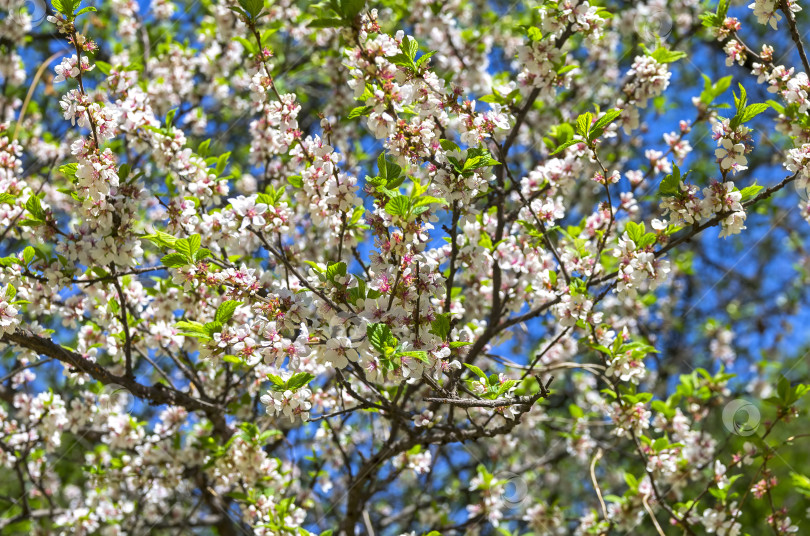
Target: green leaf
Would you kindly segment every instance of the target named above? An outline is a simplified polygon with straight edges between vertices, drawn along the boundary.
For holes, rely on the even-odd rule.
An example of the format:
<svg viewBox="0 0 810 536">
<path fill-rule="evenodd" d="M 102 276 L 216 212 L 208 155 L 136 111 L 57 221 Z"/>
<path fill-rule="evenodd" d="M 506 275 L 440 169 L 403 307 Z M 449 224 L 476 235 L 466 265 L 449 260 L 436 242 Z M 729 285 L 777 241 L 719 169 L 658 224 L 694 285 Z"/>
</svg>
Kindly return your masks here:
<svg viewBox="0 0 810 536">
<path fill-rule="evenodd" d="M 279 390 L 284 391 L 286 384 L 282 378 L 276 375 L 272 374 L 268 374 L 267 377 L 274 386 L 275 390 Z"/>
<path fill-rule="evenodd" d="M 196 251 L 200 249 L 201 242 L 201 238 L 199 234 L 193 234 L 188 239 L 190 254 L 193 255 Z"/>
<path fill-rule="evenodd" d="M 501 164 L 493 158 L 488 150 L 475 147 L 476 148 L 470 148 L 467 152 L 467 157 L 462 168 L 462 172 L 470 171 L 478 168 L 492 166 Z"/>
<path fill-rule="evenodd" d="M 673 165 L 673 172 L 663 178 L 659 188 L 659 196 L 679 197 L 681 193 L 680 184 L 682 180 L 680 170 L 677 165 Z"/>
<path fill-rule="evenodd" d="M 62 14 L 71 18 L 74 10 L 73 5 L 71 0 L 52 0 L 51 2 L 54 10 Z"/>
<path fill-rule="evenodd" d="M 446 139 L 440 139 L 439 142 L 442 149 L 446 151 L 461 151 L 460 147 L 454 142 L 450 140 Z"/>
<path fill-rule="evenodd" d="M 575 133 L 574 129 L 570 124 L 566 123 L 562 123 L 554 126 L 550 130 L 550 135 L 559 143 L 563 143 L 569 141 L 573 139 Z"/>
<path fill-rule="evenodd" d="M 34 248 L 30 246 L 26 246 L 23 251 L 23 264 L 27 267 L 31 262 L 34 258 L 35 252 Z"/>
<path fill-rule="evenodd" d="M 215 170 L 216 175 L 219 176 L 223 174 L 225 169 L 227 165 L 228 160 L 231 154 L 230 152 L 226 152 L 220 156 L 217 160 L 217 164 Z"/>
<path fill-rule="evenodd" d="M 773 100 L 769 100 L 767 101 L 766 101 L 770 106 L 772 108 L 778 113 L 780 114 L 784 114 L 785 112 L 785 107 L 781 104 Z"/>
<path fill-rule="evenodd" d="M 250 18 L 255 20 L 261 12 L 264 6 L 263 0 L 239 0 L 239 4 L 244 10 L 244 11 L 250 15 Z"/>
<path fill-rule="evenodd" d="M 176 242 L 177 242 L 177 238 L 167 233 L 157 230 L 154 234 L 146 235 L 142 236 L 142 238 L 150 241 L 161 247 L 174 247 Z"/>
<path fill-rule="evenodd" d="M 639 224 L 635 222 L 629 221 L 626 226 L 625 229 L 630 239 L 631 239 L 638 244 L 641 240 L 645 233 L 645 227 L 644 223 Z"/>
<path fill-rule="evenodd" d="M 526 29 L 527 36 L 530 40 L 534 42 L 538 42 L 542 40 L 543 36 L 542 31 L 538 28 L 533 26 Z"/>
<path fill-rule="evenodd" d="M 294 392 L 310 383 L 315 377 L 315 376 L 310 373 L 306 372 L 301 372 L 293 375 L 286 383 L 286 388 Z"/>
<path fill-rule="evenodd" d="M 60 166 L 58 169 L 59 172 L 66 177 L 71 180 L 76 180 L 76 174 L 78 167 L 78 163 L 70 163 Z"/>
<path fill-rule="evenodd" d="M 441 340 L 446 341 L 450 333 L 451 328 L 450 315 L 449 313 L 437 314 L 436 317 L 431 323 L 431 328 L 429 332 L 438 336 Z"/>
<path fill-rule="evenodd" d="M 212 338 L 215 333 L 221 332 L 224 326 L 220 321 L 216 321 L 206 323 L 203 327 L 208 335 Z"/>
<path fill-rule="evenodd" d="M 25 206 L 28 211 L 32 216 L 34 220 L 41 221 L 45 221 L 46 217 L 45 211 L 43 209 L 39 197 L 32 195 L 27 201 Z"/>
<path fill-rule="evenodd" d="M 551 156 L 555 155 L 572 146 L 581 143 L 585 141 L 577 139 L 572 139 L 565 142 L 561 145 L 556 148 L 551 154 Z"/>
<path fill-rule="evenodd" d="M 395 346 L 398 341 L 391 333 L 389 326 L 383 323 L 375 323 L 367 325 L 367 336 L 372 347 L 381 353 L 386 353 L 386 349 Z"/>
<path fill-rule="evenodd" d="M 109 75 L 112 69 L 112 67 L 109 63 L 101 61 L 95 61 L 95 64 L 98 69 L 101 73 L 105 75 Z"/>
<path fill-rule="evenodd" d="M 332 262 L 327 267 L 326 274 L 326 278 L 333 283 L 336 283 L 335 277 L 339 276 L 347 276 L 347 266 L 345 262 Z"/>
<path fill-rule="evenodd" d="M 623 110 L 614 109 L 610 109 L 600 118 L 599 118 L 593 126 L 593 130 L 599 129 L 603 130 L 608 126 L 620 116 Z"/>
<path fill-rule="evenodd" d="M 186 266 L 190 264 L 187 257 L 181 253 L 170 253 L 161 258 L 161 262 L 164 266 L 171 267 L 181 267 Z"/>
<path fill-rule="evenodd" d="M 377 160 L 379 173 L 380 177 L 387 182 L 393 181 L 401 176 L 401 167 L 395 163 L 387 159 L 384 152 L 379 155 Z"/>
<path fill-rule="evenodd" d="M 593 113 L 587 112 L 577 117 L 575 129 L 577 133 L 587 139 L 591 128 L 593 117 Z"/>
<path fill-rule="evenodd" d="M 741 192 L 741 202 L 744 202 L 756 196 L 763 188 L 763 186 L 759 185 L 755 183 L 749 186 L 742 189 Z"/>
<path fill-rule="evenodd" d="M 208 248 L 203 248 L 196 251 L 193 256 L 193 261 L 196 263 L 210 256 L 211 256 L 211 252 Z"/>
<path fill-rule="evenodd" d="M 740 124 L 745 123 L 767 110 L 771 106 L 767 103 L 753 103 L 755 104 L 748 105 L 743 111 L 740 118 Z"/>
<path fill-rule="evenodd" d="M 651 402 L 651 408 L 656 411 L 663 414 L 669 418 L 671 418 L 677 411 L 666 404 L 666 403 L 661 400 L 655 400 Z"/>
<path fill-rule="evenodd" d="M 76 180 L 76 172 L 79 168 L 79 164 L 72 162 L 73 163 L 62 165 L 64 166 L 59 166 L 59 172 L 66 177 L 71 180 Z"/>
<path fill-rule="evenodd" d="M 311 21 L 306 27 L 313 28 L 330 28 L 349 27 L 350 25 L 343 20 L 338 18 L 321 18 Z"/>
<path fill-rule="evenodd" d="M 392 216 L 399 216 L 404 217 L 409 213 L 410 207 L 410 198 L 407 196 L 400 195 L 390 200 L 389 200 L 385 207 L 385 211 Z"/>
<path fill-rule="evenodd" d="M 126 181 L 126 180 L 129 175 L 131 171 L 131 167 L 128 163 L 123 163 L 119 168 L 118 173 L 120 181 Z"/>
<path fill-rule="evenodd" d="M 711 79 L 707 76 L 703 74 L 704 82 L 704 88 L 699 97 L 702 103 L 706 105 L 710 105 L 723 93 L 729 88 L 733 77 L 731 75 L 721 78 L 716 84 L 712 85 Z"/>
<path fill-rule="evenodd" d="M 227 300 L 222 303 L 217 309 L 215 315 L 215 320 L 224 324 L 228 322 L 232 317 L 234 313 L 237 308 L 242 302 L 234 300 Z"/>
<path fill-rule="evenodd" d="M 166 115 L 165 124 L 167 128 L 172 126 L 175 117 L 177 112 L 177 108 L 172 108 L 174 109 L 169 110 Z"/>
<path fill-rule="evenodd" d="M 91 6 L 87 6 L 76 12 L 75 12 L 74 16 L 78 17 L 79 16 L 85 13 L 90 12 L 96 12 L 97 10 L 95 7 Z"/>
<path fill-rule="evenodd" d="M 180 335 L 204 339 L 210 339 L 208 331 L 201 323 L 190 321 L 180 321 L 176 323 Z"/>
<path fill-rule="evenodd" d="M 430 52 L 423 53 L 416 62 L 416 67 L 420 67 L 428 62 L 431 57 L 437 52 L 435 51 L 428 51 Z"/>
<path fill-rule="evenodd" d="M 365 0 L 340 0 L 340 5 L 341 11 L 345 18 L 351 21 L 362 11 L 365 6 Z"/>
<path fill-rule="evenodd" d="M 359 106 L 354 108 L 350 111 L 348 115 L 348 119 L 353 119 L 362 116 L 366 115 L 373 110 L 373 106 Z"/>
<path fill-rule="evenodd" d="M 742 84 L 738 84 L 740 91 L 740 96 L 738 97 L 736 93 L 732 92 L 734 98 L 735 104 L 737 110 L 736 114 L 730 123 L 730 127 L 734 128 L 740 124 L 740 120 L 747 105 L 747 94 L 745 89 Z"/>
<path fill-rule="evenodd" d="M 804 475 L 795 472 L 791 472 L 791 478 L 794 489 L 806 497 L 810 497 L 810 478 Z"/>
<path fill-rule="evenodd" d="M 418 42 L 410 36 L 405 36 L 402 41 L 401 46 L 402 51 L 412 60 L 414 60 L 418 51 Z"/>
<path fill-rule="evenodd" d="M 436 203 L 443 204 L 447 203 L 446 199 L 442 198 L 438 198 L 431 196 L 423 195 L 413 200 L 413 207 L 421 207 L 432 204 Z"/>
<path fill-rule="evenodd" d="M 407 357 L 411 357 L 425 363 L 429 363 L 428 355 L 426 351 L 406 351 L 402 352 L 396 353 L 396 357 L 406 356 Z"/>
<path fill-rule="evenodd" d="M 670 63 L 677 61 L 686 57 L 688 55 L 684 52 L 680 51 L 671 51 L 663 47 L 659 47 L 649 55 L 659 63 L 663 64 Z"/>
<path fill-rule="evenodd" d="M 211 139 L 207 139 L 200 143 L 197 149 L 197 154 L 204 158 L 209 154 L 210 149 Z"/>
<path fill-rule="evenodd" d="M 175 242 L 173 247 L 180 253 L 184 255 L 187 259 L 192 260 L 192 254 L 189 243 L 188 239 L 184 238 L 182 239 L 177 239 Z"/>
<path fill-rule="evenodd" d="M 476 375 L 481 378 L 486 380 L 488 379 L 486 374 L 478 367 L 474 365 L 468 363 L 464 363 L 465 366 Z"/>
</svg>

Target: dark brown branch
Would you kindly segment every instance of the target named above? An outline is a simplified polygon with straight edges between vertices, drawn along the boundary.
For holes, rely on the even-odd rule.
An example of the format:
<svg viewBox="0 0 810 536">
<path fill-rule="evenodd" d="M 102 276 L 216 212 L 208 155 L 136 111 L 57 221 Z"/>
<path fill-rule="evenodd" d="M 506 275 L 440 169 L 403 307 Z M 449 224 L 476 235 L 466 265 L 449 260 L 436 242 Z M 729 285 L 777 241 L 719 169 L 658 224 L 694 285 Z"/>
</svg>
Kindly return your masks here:
<svg viewBox="0 0 810 536">
<path fill-rule="evenodd" d="M 86 359 L 82 356 L 28 330 L 18 328 L 14 333 L 6 333 L 0 341 L 25 348 L 60 361 L 106 385 L 113 384 L 122 386 L 133 395 L 154 405 L 182 406 L 188 410 L 202 412 L 211 421 L 215 431 L 226 440 L 233 435 L 224 418 L 224 408 L 192 397 L 183 392 L 168 388 L 160 384 L 149 386 L 139 383 L 133 378 L 114 374 L 99 364 Z"/>
<path fill-rule="evenodd" d="M 793 12 L 789 8 L 787 0 L 780 0 L 779 7 L 782 10 L 786 17 L 792 38 L 798 50 L 804 69 L 805 73 L 810 73 L 810 62 L 809 62 L 798 30 Z"/>
<path fill-rule="evenodd" d="M 530 396 L 522 396 L 513 398 L 492 400 L 461 398 L 439 398 L 427 397 L 422 400 L 429 402 L 433 402 L 443 404 L 450 404 L 455 406 L 467 408 L 476 407 L 496 408 L 517 405 L 521 405 L 530 407 L 541 398 L 547 398 L 550 394 L 548 389 L 553 377 L 544 385 L 539 381 L 540 390 L 537 394 Z"/>
</svg>

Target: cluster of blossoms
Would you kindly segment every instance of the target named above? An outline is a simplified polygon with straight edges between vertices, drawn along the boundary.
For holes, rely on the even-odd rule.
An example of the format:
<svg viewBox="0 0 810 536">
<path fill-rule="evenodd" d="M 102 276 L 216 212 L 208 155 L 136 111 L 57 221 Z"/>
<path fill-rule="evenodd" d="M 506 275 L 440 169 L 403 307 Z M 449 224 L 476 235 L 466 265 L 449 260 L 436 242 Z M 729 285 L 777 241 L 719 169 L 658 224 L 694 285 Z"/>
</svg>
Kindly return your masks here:
<svg viewBox="0 0 810 536">
<path fill-rule="evenodd" d="M 57 76 L 54 79 L 54 83 L 63 82 L 67 79 L 77 79 L 81 73 L 90 71 L 96 66 L 91 64 L 89 58 L 86 56 L 82 56 L 81 63 L 75 54 L 69 58 L 63 58 L 62 62 L 54 68 Z"/>
<path fill-rule="evenodd" d="M 777 12 L 780 8 L 781 0 L 757 0 L 753 3 L 749 4 L 749 9 L 752 9 L 758 23 L 765 25 L 770 25 L 773 30 L 777 30 L 777 24 L 783 17 Z M 792 14 L 800 12 L 802 8 L 798 4 L 797 0 L 785 0 L 785 4 L 787 8 Z"/>
<path fill-rule="evenodd" d="M 20 323 L 20 319 L 18 316 L 18 310 L 11 302 L 10 304 L 9 291 L 10 287 L 7 286 L 4 290 L 2 297 L 0 297 L 0 337 L 4 333 L 13 333 L 15 329 Z"/>
<path fill-rule="evenodd" d="M 704 197 L 702 207 L 704 217 L 709 217 L 709 215 L 726 214 L 721 221 L 721 229 L 720 236 L 721 238 L 740 233 L 745 227 L 746 214 L 741 203 L 742 195 L 740 191 L 735 191 L 732 183 L 728 182 L 714 182 L 708 187 L 703 190 Z"/>
<path fill-rule="evenodd" d="M 628 405 L 624 405 L 619 402 L 610 403 L 608 415 L 612 419 L 614 426 L 613 433 L 619 437 L 629 437 L 633 435 L 637 436 L 643 433 L 650 425 L 650 421 L 652 414 L 643 403 L 639 402 Z"/>
<path fill-rule="evenodd" d="M 469 490 L 479 492 L 481 496 L 481 501 L 467 506 L 467 511 L 470 518 L 478 516 L 484 516 L 493 526 L 497 527 L 500 521 L 504 516 L 504 511 L 508 506 L 506 500 L 507 496 L 506 481 L 498 478 L 498 475 L 490 474 L 484 467 L 478 466 L 477 473 L 470 481 Z"/>
<path fill-rule="evenodd" d="M 618 107 L 623 109 L 622 126 L 625 133 L 629 133 L 639 127 L 639 108 L 646 108 L 649 100 L 660 95 L 668 88 L 672 74 L 666 64 L 660 63 L 654 58 L 650 56 L 636 56 L 631 68 L 627 73 L 628 81 L 622 90 L 624 97 L 617 103 Z"/>
<path fill-rule="evenodd" d="M 649 289 L 654 289 L 666 280 L 670 271 L 669 261 L 656 258 L 651 245 L 640 247 L 625 232 L 618 242 L 618 247 L 613 250 L 613 255 L 619 260 L 618 283 L 615 290 L 623 297 L 635 297 L 638 289 L 644 281 L 649 281 Z"/>
<path fill-rule="evenodd" d="M 593 301 L 588 298 L 586 294 L 579 292 L 573 291 L 562 295 L 559 305 L 555 305 L 555 313 L 559 320 L 561 325 L 565 327 L 573 327 L 580 321 L 596 324 L 600 323 L 602 318 L 602 313 L 593 310 Z"/>
<path fill-rule="evenodd" d="M 785 83 L 785 87 L 781 92 L 781 96 L 788 105 L 795 105 L 799 114 L 805 113 L 810 107 L 810 101 L 807 94 L 810 92 L 810 79 L 808 79 L 808 75 L 803 72 L 799 72 Z M 776 86 L 770 86 L 769 89 Z"/>
<path fill-rule="evenodd" d="M 8 135 L 8 124 L 0 124 L 0 188 L 3 192 L 19 196 L 26 200 L 31 195 L 32 191 L 21 178 L 23 169 L 21 145 L 16 141 L 11 140 Z M 5 226 L 9 226 L 11 222 L 17 219 L 22 212 L 22 203 L 4 201 L 0 206 L 0 222 Z"/>
<path fill-rule="evenodd" d="M 307 207 L 315 225 L 322 229 L 327 236 L 331 236 L 335 245 L 340 241 L 341 228 L 345 229 L 344 214 L 353 214 L 354 209 L 362 205 L 362 201 L 358 194 L 358 181 L 356 177 L 340 170 L 339 166 L 342 156 L 319 137 L 308 137 L 291 152 L 296 156 L 309 161 L 309 166 L 301 172 L 302 187 L 297 193 L 297 198 L 301 206 Z M 352 247 L 356 244 L 350 236 L 344 244 L 345 247 Z M 328 123 L 322 122 L 323 126 L 328 127 Z M 356 224 L 362 223 L 356 220 Z"/>
<path fill-rule="evenodd" d="M 702 190 L 703 197 L 699 196 L 700 189 L 695 185 L 680 181 L 679 186 L 679 194 L 675 196 L 666 196 L 662 199 L 661 206 L 665 215 L 669 217 L 668 225 L 690 225 L 722 214 L 720 221 L 721 228 L 720 237 L 725 237 L 738 234 L 745 228 L 746 213 L 742 204 L 742 194 L 731 181 L 723 182 L 713 182 Z"/>
<path fill-rule="evenodd" d="M 624 382 L 629 382 L 636 385 L 647 376 L 647 372 L 644 362 L 646 351 L 631 345 L 629 348 L 621 347 L 607 362 L 606 374 L 615 377 Z M 628 336 L 626 328 L 620 337 L 627 340 Z M 608 341 L 599 341 L 605 343 L 606 347 L 612 343 Z"/>
<path fill-rule="evenodd" d="M 798 175 L 797 183 L 797 187 L 803 189 L 807 189 L 810 178 L 810 142 L 798 148 L 788 149 L 785 167 L 789 171 Z"/>
<path fill-rule="evenodd" d="M 748 58 L 747 51 L 744 45 L 735 39 L 731 39 L 724 45 L 723 49 L 726 55 L 726 66 L 730 67 L 734 65 L 735 63 L 743 66 Z"/>
<path fill-rule="evenodd" d="M 734 503 L 729 510 L 708 509 L 704 510 L 699 520 L 708 533 L 716 534 L 719 536 L 738 536 L 741 532 L 742 525 L 735 521 L 739 515 L 739 510 Z"/>
<path fill-rule="evenodd" d="M 740 171 L 748 169 L 746 165 L 747 161 L 745 154 L 750 153 L 752 149 L 750 142 L 750 135 L 751 129 L 742 125 L 732 128 L 728 119 L 724 119 L 715 123 L 713 127 L 713 139 L 716 140 L 719 147 L 715 151 L 715 155 L 719 162 L 720 168 L 724 175 L 727 171 L 731 171 L 735 175 Z"/>
<path fill-rule="evenodd" d="M 539 503 L 527 509 L 524 520 L 528 522 L 530 528 L 541 534 L 546 534 L 550 536 L 564 536 L 567 532 L 564 512 L 558 505 L 550 505 Z"/>
<path fill-rule="evenodd" d="M 555 66 L 561 63 L 563 52 L 556 42 L 556 36 L 543 40 L 533 41 L 528 45 L 520 47 L 518 54 L 518 58 L 521 64 L 525 66 L 524 71 L 520 74 L 519 82 L 526 86 L 540 88 L 542 98 L 552 100 L 558 87 L 568 87 L 573 76 L 572 70 L 558 76 Z"/>
<path fill-rule="evenodd" d="M 252 122 L 250 126 L 252 137 L 251 151 L 253 163 L 268 165 L 276 155 L 287 153 L 299 135 L 297 117 L 301 108 L 297 102 L 294 94 L 273 95 L 276 91 L 273 81 L 267 71 L 267 66 L 263 63 L 257 72 L 252 78 L 250 86 L 254 104 L 255 111 L 261 113 L 261 118 Z"/>
<path fill-rule="evenodd" d="M 431 466 L 432 456 L 429 450 L 413 449 L 414 450 L 402 453 L 391 461 L 396 469 L 407 469 L 411 471 L 416 475 L 423 475 L 429 473 Z"/>
<path fill-rule="evenodd" d="M 732 395 L 724 366 L 740 365 L 746 357 L 734 334 L 753 331 L 690 309 L 702 321 L 681 346 L 681 297 L 702 289 L 715 240 L 693 240 L 705 227 L 720 225 L 720 237 L 740 234 L 746 222 L 745 209 L 779 189 L 745 197 L 729 179 L 748 167 L 754 141 L 742 118 L 717 119 L 718 98 L 696 97 L 697 119 L 653 131 L 642 121 L 681 98 L 668 89 L 691 40 L 658 38 L 654 50 L 627 41 L 627 29 L 665 9 L 658 0 L 603 7 L 584 0 L 565 0 L 494 17 L 468 2 L 418 0 L 401 9 L 368 10 L 362 2 L 329 2 L 303 10 L 290 0 L 206 2 L 189 8 L 194 24 L 175 24 L 176 2 L 114 0 L 107 10 L 57 13 L 51 19 L 73 50 L 42 79 L 27 80 L 29 57 L 51 55 L 53 33 L 30 38 L 0 19 L 0 111 L 15 127 L 0 126 L 0 238 L 9 256 L 0 257 L 0 337 L 4 345 L 0 392 L 0 467 L 11 479 L 0 506 L 19 488 L 21 505 L 10 510 L 34 531 L 46 526 L 65 532 L 119 535 L 194 530 L 286 536 L 325 529 L 387 533 L 501 529 L 549 534 L 629 532 L 666 514 L 675 526 L 731 536 L 741 533 L 740 506 L 724 497 L 757 454 L 745 446 L 726 467 L 717 460 L 727 444 L 714 417 Z M 810 178 L 810 136 L 800 116 L 810 109 L 808 76 L 773 62 L 774 48 L 766 44 L 758 56 L 741 40 L 742 21 L 724 15 L 712 28 L 730 65 L 757 59 L 753 73 L 786 103 L 776 127 L 796 140 L 785 164 L 804 188 Z M 650 201 L 651 180 L 696 157 L 692 125 L 713 124 L 717 148 L 709 152 L 723 178 L 704 187 L 666 178 L 659 203 Z M 699 1 L 679 0 L 665 12 L 679 37 L 697 35 Z M 560 471 L 569 469 L 614 496 L 609 505 L 582 498 L 580 483 Z M 778 8 L 798 12 L 795 3 L 755 2 L 755 16 L 775 28 Z M 787 511 L 757 503 L 777 532 L 796 532 Z M 767 471 L 749 489 L 757 502 L 785 484 Z M 93 446 L 71 462 L 93 469 L 66 472 L 60 459 L 85 442 Z M 747 318 L 737 297 L 715 314 Z M 770 387 L 758 375 L 748 394 L 764 395 Z M 781 400 L 800 397 L 798 386 L 779 386 Z M 776 424 L 795 413 L 793 402 L 780 407 Z M 317 506 L 338 495 L 344 504 L 326 511 Z M 99 46 L 82 34 L 81 26 L 99 34 Z"/>
<path fill-rule="evenodd" d="M 304 421 L 309 420 L 311 405 L 312 392 L 308 388 L 304 388 L 293 391 L 289 390 L 279 391 L 271 391 L 261 397 L 261 401 L 266 407 L 267 413 L 271 415 L 278 414 L 282 414 L 292 422 L 298 418 Z"/>
<path fill-rule="evenodd" d="M 724 41 L 731 35 L 740 30 L 742 26 L 739 20 L 735 17 L 726 17 L 723 21 L 722 25 L 718 27 L 713 27 L 712 30 L 715 34 L 718 41 Z"/>
<path fill-rule="evenodd" d="M 171 127 L 163 131 L 146 130 L 144 134 L 147 138 L 147 143 L 160 149 L 155 156 L 156 164 L 163 172 L 172 171 L 178 179 L 175 184 L 180 190 L 200 199 L 205 206 L 218 203 L 221 198 L 229 193 L 229 187 L 227 181 L 217 176 L 203 157 L 195 153 L 187 146 L 187 138 L 181 129 Z"/>
<path fill-rule="evenodd" d="M 681 120 L 679 124 L 680 128 L 678 133 L 674 132 L 666 133 L 663 136 L 665 143 L 669 146 L 670 150 L 674 156 L 678 165 L 681 165 L 686 157 L 691 153 L 693 149 L 690 143 L 685 137 L 687 135 L 691 132 L 691 123 L 686 120 Z"/>
</svg>

